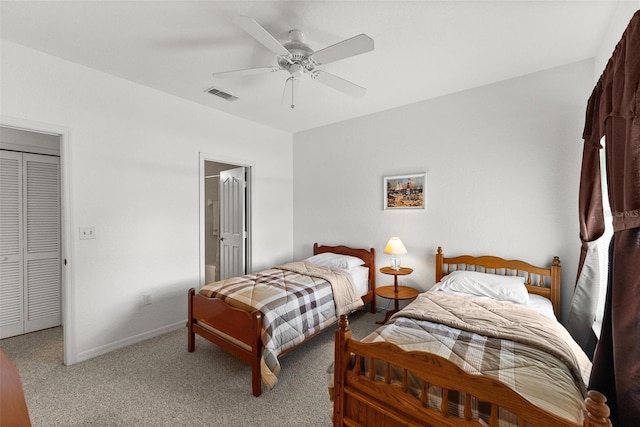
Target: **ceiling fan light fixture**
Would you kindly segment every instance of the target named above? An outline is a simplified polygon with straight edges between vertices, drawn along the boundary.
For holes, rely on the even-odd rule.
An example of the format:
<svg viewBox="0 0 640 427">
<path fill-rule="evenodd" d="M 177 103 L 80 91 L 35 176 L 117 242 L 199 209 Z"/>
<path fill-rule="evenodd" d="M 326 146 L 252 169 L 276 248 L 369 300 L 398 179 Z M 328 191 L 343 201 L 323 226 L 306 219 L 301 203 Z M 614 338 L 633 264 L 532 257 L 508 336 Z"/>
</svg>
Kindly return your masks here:
<svg viewBox="0 0 640 427">
<path fill-rule="evenodd" d="M 302 77 L 305 71 L 304 67 L 299 64 L 295 63 L 290 65 L 289 70 L 290 73 L 292 77 L 298 79 Z"/>
</svg>

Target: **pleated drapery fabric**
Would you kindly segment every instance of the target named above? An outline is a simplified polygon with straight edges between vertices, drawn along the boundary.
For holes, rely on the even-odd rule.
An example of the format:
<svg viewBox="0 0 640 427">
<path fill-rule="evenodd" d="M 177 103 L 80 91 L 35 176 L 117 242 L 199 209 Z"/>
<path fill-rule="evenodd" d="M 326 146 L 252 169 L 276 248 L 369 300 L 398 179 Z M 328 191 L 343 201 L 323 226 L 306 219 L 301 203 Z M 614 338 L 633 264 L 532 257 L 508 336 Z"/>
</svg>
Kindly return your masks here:
<svg viewBox="0 0 640 427">
<path fill-rule="evenodd" d="M 599 246 L 596 240 L 593 241 L 583 240 L 581 254 L 582 259 L 580 263 L 581 267 L 576 283 L 569 313 L 566 325 L 567 329 L 575 340 L 591 358 L 593 355 L 593 326 L 598 306 L 598 301 L 600 294 L 600 267 Z"/>
<path fill-rule="evenodd" d="M 600 140 L 605 135 L 607 186 L 612 214 L 614 235 L 611 246 L 609 263 L 610 269 L 602 332 L 595 351 L 589 388 L 603 392 L 608 397 L 612 413 L 611 419 L 615 427 L 637 426 L 640 419 L 640 10 L 633 16 L 588 101 L 584 134 L 584 146 L 579 198 L 580 227 L 582 246 L 578 277 L 583 267 L 589 244 L 600 236 L 604 230 L 599 158 Z"/>
</svg>

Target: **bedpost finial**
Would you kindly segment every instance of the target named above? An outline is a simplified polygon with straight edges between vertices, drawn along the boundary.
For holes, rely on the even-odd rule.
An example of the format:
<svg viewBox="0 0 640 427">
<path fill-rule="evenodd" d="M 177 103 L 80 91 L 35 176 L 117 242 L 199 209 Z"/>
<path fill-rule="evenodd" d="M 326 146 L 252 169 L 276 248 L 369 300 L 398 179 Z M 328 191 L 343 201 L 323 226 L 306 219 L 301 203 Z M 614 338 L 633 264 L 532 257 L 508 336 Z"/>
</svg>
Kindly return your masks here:
<svg viewBox="0 0 640 427">
<path fill-rule="evenodd" d="M 443 253 L 442 248 L 443 247 L 439 246 L 437 248 L 437 252 L 438 254 L 442 254 Z"/>
<path fill-rule="evenodd" d="M 552 264 L 554 266 L 559 266 L 561 265 L 559 256 L 554 256 Z"/>
<path fill-rule="evenodd" d="M 349 330 L 348 329 L 348 327 L 349 323 L 346 314 L 345 316 L 344 314 L 340 316 L 339 324 L 339 328 L 343 331 Z"/>
<path fill-rule="evenodd" d="M 607 399 L 603 394 L 595 390 L 590 390 L 587 394 L 588 396 L 585 400 L 585 408 L 587 417 L 596 422 L 603 425 L 608 425 L 607 420 L 610 415 L 610 409 L 606 403 Z"/>
</svg>

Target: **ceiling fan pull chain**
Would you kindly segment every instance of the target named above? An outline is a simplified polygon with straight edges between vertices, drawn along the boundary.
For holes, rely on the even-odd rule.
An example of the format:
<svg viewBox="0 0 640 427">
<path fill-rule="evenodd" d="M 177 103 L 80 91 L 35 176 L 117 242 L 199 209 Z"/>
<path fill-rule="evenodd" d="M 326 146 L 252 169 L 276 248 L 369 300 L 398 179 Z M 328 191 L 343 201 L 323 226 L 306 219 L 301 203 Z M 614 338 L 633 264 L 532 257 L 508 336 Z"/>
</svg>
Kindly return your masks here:
<svg viewBox="0 0 640 427">
<path fill-rule="evenodd" d="M 283 91 L 281 99 L 281 106 L 283 105 L 285 96 L 286 94 L 286 87 L 288 80 L 289 82 L 289 77 L 285 82 L 283 89 Z"/>
<path fill-rule="evenodd" d="M 291 103 L 290 107 L 293 108 L 295 107 L 294 102 L 294 92 L 293 94 L 294 88 L 294 83 L 295 79 L 292 75 L 290 77 L 286 79 L 283 91 L 281 102 L 281 104 L 283 104 L 285 95 L 286 93 L 286 87 L 287 83 L 291 81 L 291 93 L 292 91 L 291 99 Z"/>
</svg>

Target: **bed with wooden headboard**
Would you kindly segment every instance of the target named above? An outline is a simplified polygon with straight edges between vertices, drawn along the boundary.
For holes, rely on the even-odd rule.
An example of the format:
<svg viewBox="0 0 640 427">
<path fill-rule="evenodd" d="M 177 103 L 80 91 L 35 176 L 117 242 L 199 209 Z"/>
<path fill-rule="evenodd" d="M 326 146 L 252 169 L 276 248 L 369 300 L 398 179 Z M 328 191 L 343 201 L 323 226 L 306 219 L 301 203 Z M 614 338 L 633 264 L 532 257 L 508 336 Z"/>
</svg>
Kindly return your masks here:
<svg viewBox="0 0 640 427">
<path fill-rule="evenodd" d="M 352 340 L 347 318 L 342 316 L 336 333 L 333 389 L 329 391 L 334 401 L 333 419 L 336 426 L 534 426 L 597 427 L 609 426 L 609 409 L 602 394 L 584 389 L 591 363 L 552 314 L 560 311 L 561 267 L 559 257 L 554 257 L 548 267 L 538 267 L 525 262 L 492 256 L 469 256 L 445 257 L 439 247 L 436 256 L 436 291 L 425 292 L 390 319 L 390 323 L 379 328 L 361 341 Z M 490 289 L 491 299 L 482 292 L 469 295 L 464 287 L 470 283 L 485 285 L 485 279 L 490 283 L 498 283 L 499 297 L 493 298 L 494 287 Z M 548 311 L 539 311 L 529 301 L 542 302 L 541 296 L 551 301 Z M 523 285 L 526 300 L 516 303 L 510 298 L 522 298 Z"/>
<path fill-rule="evenodd" d="M 332 287 L 312 274 L 291 273 L 301 283 L 285 282 L 289 277 L 283 268 L 287 266 L 279 266 L 265 271 L 208 284 L 198 291 L 191 287 L 188 293 L 188 352 L 195 351 L 195 334 L 205 338 L 236 357 L 250 364 L 252 372 L 252 392 L 254 396 L 262 395 L 262 379 L 276 381 L 275 374 L 265 378 L 266 364 L 263 353 L 269 352 L 271 364 L 278 364 L 277 358 L 301 344 L 337 322 L 338 317 L 324 318 L 328 310 L 323 308 L 333 304 L 333 300 L 320 296 L 316 298 L 312 293 L 333 296 Z M 361 259 L 362 265 L 354 268 L 361 268 L 366 270 L 363 277 L 365 290 L 360 296 L 364 304 L 370 303 L 371 311 L 375 313 L 375 249 L 354 248 L 341 245 L 337 246 L 318 245 L 316 242 L 313 247 L 313 254 L 342 255 Z M 275 352 L 265 349 L 264 342 L 268 327 L 278 321 L 262 313 L 268 308 L 271 314 L 275 313 L 278 304 L 287 304 L 287 309 L 282 312 L 290 316 L 281 322 L 299 322 L 302 332 L 298 335 L 291 335 L 297 328 L 289 328 L 289 341 Z M 257 295 L 267 296 L 271 300 L 268 304 L 256 299 L 249 301 L 236 298 L 240 291 L 250 295 L 252 299 Z M 305 305 L 304 310 L 290 306 L 297 301 Z M 291 317 L 295 309 L 301 312 L 300 317 Z M 230 294 L 224 289 L 231 289 L 238 294 Z M 290 291 L 295 293 L 285 293 L 284 289 Z M 312 323 L 321 320 L 322 324 Z M 322 286 L 321 291 L 316 285 Z M 295 276 L 305 276 L 299 279 Z"/>
</svg>

